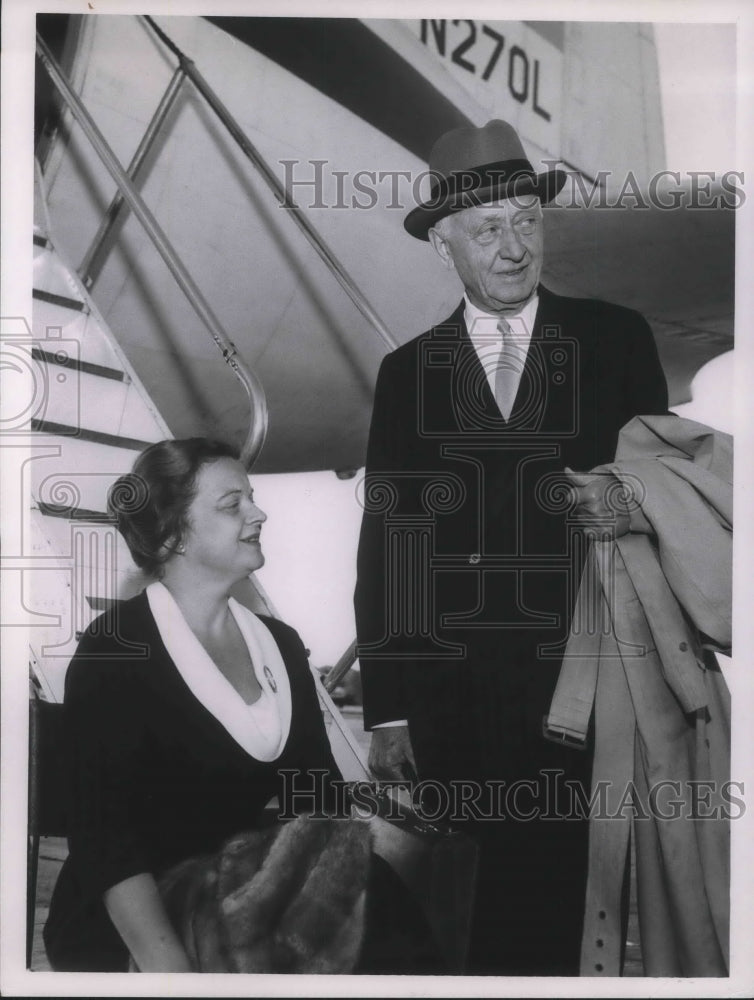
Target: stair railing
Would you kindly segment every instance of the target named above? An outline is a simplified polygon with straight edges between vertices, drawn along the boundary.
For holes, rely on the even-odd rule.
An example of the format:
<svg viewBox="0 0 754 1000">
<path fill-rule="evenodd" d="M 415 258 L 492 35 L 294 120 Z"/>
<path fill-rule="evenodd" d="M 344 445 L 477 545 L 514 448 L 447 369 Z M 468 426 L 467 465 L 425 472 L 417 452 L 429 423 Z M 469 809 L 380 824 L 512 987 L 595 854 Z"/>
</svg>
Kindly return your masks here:
<svg viewBox="0 0 754 1000">
<path fill-rule="evenodd" d="M 284 208 L 359 310 L 370 323 L 389 349 L 394 349 L 399 345 L 354 280 L 299 206 L 295 202 L 291 193 L 280 181 L 226 106 L 212 88 L 193 62 L 147 14 L 144 19 L 161 40 L 179 60 L 179 65 L 228 131 L 236 144 L 255 167 L 280 204 Z"/>
<path fill-rule="evenodd" d="M 150 16 L 144 14 L 144 19 L 179 61 L 179 66 L 189 78 L 225 127 L 244 154 L 253 164 L 281 206 L 287 210 L 294 222 L 312 246 L 362 314 L 367 319 L 389 349 L 394 351 L 398 343 L 356 283 L 295 201 L 290 191 L 282 184 L 228 109 L 211 87 L 194 63 L 167 35 Z M 332 693 L 357 660 L 356 644 L 354 640 L 326 676 L 324 684 L 327 691 Z"/>
<path fill-rule="evenodd" d="M 79 275 L 86 289 L 90 291 L 104 264 L 109 247 L 109 239 L 126 203 L 119 189 L 113 198 L 87 251 L 78 270 Z M 129 178 L 134 181 L 162 128 L 179 94 L 186 74 L 180 65 L 176 70 L 148 126 L 126 171 Z"/>
<path fill-rule="evenodd" d="M 251 468 L 261 450 L 266 434 L 268 418 L 266 400 L 261 383 L 240 355 L 163 230 L 130 179 L 78 95 L 73 89 L 43 39 L 37 34 L 37 53 L 53 83 L 116 184 L 125 202 L 139 221 L 198 316 L 208 330 L 226 362 L 244 387 L 249 398 L 251 413 L 249 429 L 241 453 L 241 458 L 247 469 Z"/>
<path fill-rule="evenodd" d="M 204 322 L 227 362 L 246 389 L 252 411 L 249 431 L 242 452 L 242 459 L 249 469 L 261 450 L 267 430 L 267 409 L 263 389 L 257 378 L 243 361 L 159 225 L 132 182 L 170 110 L 185 77 L 189 78 L 245 155 L 351 299 L 391 351 L 399 345 L 356 283 L 271 169 L 263 157 L 190 58 L 183 53 L 149 15 L 143 18 L 178 60 L 178 67 L 128 169 L 124 171 L 106 140 L 62 72 L 43 40 L 37 35 L 37 52 L 53 82 L 116 183 L 118 192 L 109 207 L 81 268 L 83 280 L 90 285 L 101 267 L 104 244 L 125 203 L 134 212 L 199 317 Z M 354 640 L 325 679 L 326 689 L 331 692 L 348 672 L 356 659 L 356 644 Z"/>
</svg>

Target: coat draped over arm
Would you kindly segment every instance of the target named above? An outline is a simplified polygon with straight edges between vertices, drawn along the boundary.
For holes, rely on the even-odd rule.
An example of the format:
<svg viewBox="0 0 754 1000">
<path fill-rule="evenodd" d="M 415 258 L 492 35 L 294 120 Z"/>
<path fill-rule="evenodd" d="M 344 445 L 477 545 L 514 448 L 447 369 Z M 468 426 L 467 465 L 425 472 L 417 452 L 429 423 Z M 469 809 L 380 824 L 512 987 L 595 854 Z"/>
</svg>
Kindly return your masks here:
<svg viewBox="0 0 754 1000">
<path fill-rule="evenodd" d="M 621 898 L 632 823 L 635 838 L 639 927 L 646 976 L 727 976 L 729 967 L 730 819 L 741 813 L 740 787 L 730 780 L 730 697 L 713 652 L 731 650 L 732 527 L 732 438 L 700 424 L 671 415 L 633 418 L 621 431 L 615 462 L 602 468 L 616 476 L 631 507 L 631 532 L 615 540 L 594 542 L 582 579 L 569 641 L 548 719 L 550 731 L 572 741 L 585 741 L 590 717 L 594 710 L 594 764 L 590 802 L 589 869 L 581 963 L 581 975 L 619 975 L 622 949 Z"/>
</svg>

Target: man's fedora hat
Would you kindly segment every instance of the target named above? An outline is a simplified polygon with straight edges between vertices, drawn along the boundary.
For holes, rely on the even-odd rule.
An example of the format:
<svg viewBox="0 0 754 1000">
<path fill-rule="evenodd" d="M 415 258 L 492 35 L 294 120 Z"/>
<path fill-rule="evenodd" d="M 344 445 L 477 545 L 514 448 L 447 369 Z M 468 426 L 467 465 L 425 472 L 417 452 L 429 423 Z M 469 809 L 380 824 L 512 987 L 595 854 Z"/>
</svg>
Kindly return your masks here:
<svg viewBox="0 0 754 1000">
<path fill-rule="evenodd" d="M 482 127 L 462 127 L 447 132 L 438 139 L 431 150 L 429 164 L 432 181 L 429 199 L 412 210 L 404 221 L 405 229 L 416 238 L 428 241 L 428 231 L 443 217 L 470 207 L 517 196 L 534 194 L 543 202 L 548 202 L 561 190 L 566 181 L 566 172 L 555 169 L 537 175 L 526 156 L 518 132 L 509 124 L 501 120 L 492 120 Z"/>
</svg>

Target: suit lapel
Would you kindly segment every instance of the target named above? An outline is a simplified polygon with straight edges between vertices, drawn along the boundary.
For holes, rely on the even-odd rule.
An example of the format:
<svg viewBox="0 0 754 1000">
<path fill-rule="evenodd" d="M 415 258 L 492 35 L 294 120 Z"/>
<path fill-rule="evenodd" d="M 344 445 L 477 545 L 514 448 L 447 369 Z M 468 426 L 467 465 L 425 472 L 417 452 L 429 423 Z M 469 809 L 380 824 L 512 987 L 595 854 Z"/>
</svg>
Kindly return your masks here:
<svg viewBox="0 0 754 1000">
<path fill-rule="evenodd" d="M 529 360 L 533 366 L 530 376 L 532 386 L 538 386 L 541 399 L 536 426 L 543 431 L 559 438 L 572 438 L 578 432 L 579 422 L 577 407 L 580 391 L 586 345 L 580 328 L 574 328 L 572 300 L 557 296 L 540 286 L 538 307 L 532 341 L 535 350 L 530 352 Z"/>
<path fill-rule="evenodd" d="M 546 318 L 548 311 L 548 302 L 540 287 L 539 292 L 540 297 L 530 338 L 527 354 L 509 424 L 518 429 L 529 431 L 536 430 L 541 426 L 548 400 L 549 370 L 549 358 L 543 344 L 543 329 L 546 325 Z"/>
<path fill-rule="evenodd" d="M 463 300 L 449 318 L 429 331 L 420 344 L 418 395 L 420 428 L 430 439 L 453 438 L 459 434 L 478 433 L 495 421 L 502 422 L 493 397 L 489 389 L 483 368 L 469 336 L 464 319 L 464 305 Z"/>
</svg>

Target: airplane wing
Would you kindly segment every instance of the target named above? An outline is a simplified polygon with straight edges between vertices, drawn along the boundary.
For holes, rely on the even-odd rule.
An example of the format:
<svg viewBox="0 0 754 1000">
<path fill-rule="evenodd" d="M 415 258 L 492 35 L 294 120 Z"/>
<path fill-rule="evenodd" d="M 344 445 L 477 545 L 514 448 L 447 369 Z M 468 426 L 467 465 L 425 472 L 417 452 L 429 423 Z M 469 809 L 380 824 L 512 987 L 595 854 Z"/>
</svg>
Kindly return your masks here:
<svg viewBox="0 0 754 1000">
<path fill-rule="evenodd" d="M 460 299 L 461 285 L 439 263 L 429 247 L 405 234 L 402 222 L 415 194 L 413 179 L 425 172 L 427 148 L 438 132 L 486 113 L 447 75 L 441 78 L 430 49 L 420 47 L 414 64 L 361 21 L 333 21 L 325 32 L 306 19 L 162 18 L 174 43 L 194 58 L 249 137 L 335 253 L 399 344 L 446 317 Z M 190 85 L 185 84 L 138 177 L 139 187 L 245 360 L 262 380 L 269 407 L 269 432 L 257 471 L 352 470 L 363 465 L 374 381 L 386 347 Z M 652 324 L 675 404 L 689 399 L 689 382 L 700 366 L 733 345 L 734 212 L 724 208 L 668 211 L 656 206 L 634 208 L 548 208 L 545 283 L 562 294 L 596 296 L 640 309 Z M 134 218 L 121 217 L 108 238 L 110 247 L 90 291 L 128 358 L 175 435 L 211 434 L 242 442 L 248 417 L 246 397 Z M 77 89 L 122 162 L 129 163 L 177 63 L 143 19 L 83 17 L 68 44 L 68 70 Z M 70 264 L 81 265 L 115 189 L 78 127 L 66 115 L 41 147 L 53 239 Z M 364 84 L 355 85 L 354 64 L 364 68 Z"/>
</svg>

